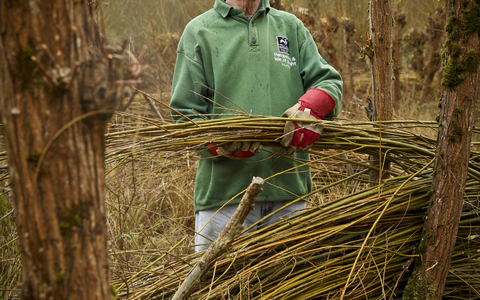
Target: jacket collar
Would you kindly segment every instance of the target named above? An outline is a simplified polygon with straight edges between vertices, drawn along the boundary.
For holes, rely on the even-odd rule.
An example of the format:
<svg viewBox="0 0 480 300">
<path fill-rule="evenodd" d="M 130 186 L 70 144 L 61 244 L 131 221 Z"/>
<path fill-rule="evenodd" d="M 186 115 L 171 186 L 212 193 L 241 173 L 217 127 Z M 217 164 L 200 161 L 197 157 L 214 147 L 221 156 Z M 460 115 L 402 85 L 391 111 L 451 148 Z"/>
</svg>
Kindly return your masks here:
<svg viewBox="0 0 480 300">
<path fill-rule="evenodd" d="M 230 11 L 234 8 L 227 4 L 226 4 L 225 0 L 216 0 L 214 5 L 214 9 L 224 18 L 226 18 L 230 12 Z M 270 8 L 269 0 L 260 0 L 260 2 L 259 7 L 257 11 L 261 12 L 264 11 L 269 12 Z"/>
</svg>

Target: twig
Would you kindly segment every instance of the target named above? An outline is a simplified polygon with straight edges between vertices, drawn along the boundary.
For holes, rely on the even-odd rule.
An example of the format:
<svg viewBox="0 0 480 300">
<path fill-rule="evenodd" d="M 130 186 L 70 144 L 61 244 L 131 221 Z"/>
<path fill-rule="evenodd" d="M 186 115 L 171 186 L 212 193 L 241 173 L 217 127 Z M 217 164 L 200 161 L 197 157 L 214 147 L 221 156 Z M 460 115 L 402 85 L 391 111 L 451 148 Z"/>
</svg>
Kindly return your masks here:
<svg viewBox="0 0 480 300">
<path fill-rule="evenodd" d="M 134 87 L 133 88 L 133 89 L 145 96 L 153 100 L 154 100 L 164 106 L 165 106 L 170 109 L 174 111 L 194 124 L 198 127 L 200 128 L 201 126 L 191 119 L 187 117 L 187 116 L 165 104 L 160 101 L 161 100 L 156 99 L 148 94 Z"/>
<path fill-rule="evenodd" d="M 438 261 L 435 261 L 435 264 L 430 267 L 426 270 L 427 272 L 431 270 L 437 266 L 438 265 Z"/>
<path fill-rule="evenodd" d="M 397 279 L 393 288 L 392 293 L 389 299 L 390 300 L 392 300 L 395 295 L 395 291 L 404 274 L 407 272 L 410 266 L 414 260 L 416 258 L 412 257 L 411 257 L 407 263 L 402 266 L 402 268 L 403 268 L 401 272 L 397 277 Z M 412 254 L 414 255 L 416 249 L 414 249 Z"/>
<path fill-rule="evenodd" d="M 43 74 L 47 80 L 48 82 L 51 86 L 52 87 L 56 86 L 56 84 L 55 82 L 47 71 L 43 66 L 38 60 L 37 57 L 33 56 L 31 56 L 31 60 L 35 62 L 38 68 Z"/>
<path fill-rule="evenodd" d="M 367 32 L 365 33 L 366 39 L 360 36 L 361 42 L 364 44 L 361 47 L 357 41 L 354 41 L 363 57 L 360 58 L 364 58 L 366 56 L 367 56 L 371 59 L 373 58 L 375 50 L 374 51 L 374 46 L 371 39 L 368 34 Z"/>
<path fill-rule="evenodd" d="M 12 209 L 11 211 L 2 217 L 0 219 L 0 223 L 5 219 L 11 215 L 12 215 L 14 210 Z"/>
<path fill-rule="evenodd" d="M 254 177 L 251 183 L 247 189 L 242 199 L 235 212 L 223 230 L 211 246 L 206 251 L 188 275 L 171 300 L 183 300 L 188 298 L 193 291 L 195 285 L 213 262 L 218 257 L 230 247 L 235 235 L 241 231 L 242 225 L 253 206 L 257 198 L 257 195 L 261 192 L 264 181 L 261 177 Z"/>
<path fill-rule="evenodd" d="M 7 247 L 8 245 L 18 240 L 18 236 L 14 238 L 13 239 L 6 243 L 1 246 L 0 245 L 0 250 L 3 248 Z"/>
<path fill-rule="evenodd" d="M 152 110 L 156 116 L 156 117 L 162 121 L 164 121 L 164 119 L 157 108 L 156 107 L 152 100 L 144 94 L 142 94 L 142 95 L 149 105 Z"/>
</svg>

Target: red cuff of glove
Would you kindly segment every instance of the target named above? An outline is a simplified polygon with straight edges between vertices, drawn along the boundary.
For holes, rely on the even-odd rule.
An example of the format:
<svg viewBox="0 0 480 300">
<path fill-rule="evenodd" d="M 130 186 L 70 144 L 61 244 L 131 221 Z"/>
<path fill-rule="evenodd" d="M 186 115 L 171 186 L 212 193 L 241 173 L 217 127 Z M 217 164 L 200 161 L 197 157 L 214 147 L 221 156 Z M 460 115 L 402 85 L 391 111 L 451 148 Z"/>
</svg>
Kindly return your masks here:
<svg viewBox="0 0 480 300">
<path fill-rule="evenodd" d="M 230 156 L 237 158 L 246 158 L 254 156 L 254 153 L 250 151 L 240 151 L 239 153 L 235 154 L 231 154 Z M 214 155 L 219 157 L 223 157 L 223 155 L 218 154 L 218 147 L 213 147 L 215 148 L 209 148 L 208 150 Z M 211 146 L 210 144 L 209 146 Z"/>
<path fill-rule="evenodd" d="M 310 114 L 320 120 L 322 119 L 331 112 L 332 112 L 336 105 L 335 101 L 329 94 L 322 90 L 313 88 L 306 92 L 298 101 L 300 105 L 299 111 L 305 111 L 306 108 L 310 109 Z M 311 147 L 314 143 L 319 138 L 319 134 L 304 128 L 300 128 L 294 121 L 295 128 L 295 132 L 290 146 L 299 147 L 303 149 L 307 147 Z"/>
<path fill-rule="evenodd" d="M 311 88 L 298 100 L 301 104 L 299 110 L 304 111 L 306 107 L 312 110 L 310 114 L 314 116 L 318 119 L 322 119 L 331 112 L 333 111 L 336 105 L 335 101 L 329 94 L 322 90 L 315 88 Z"/>
</svg>

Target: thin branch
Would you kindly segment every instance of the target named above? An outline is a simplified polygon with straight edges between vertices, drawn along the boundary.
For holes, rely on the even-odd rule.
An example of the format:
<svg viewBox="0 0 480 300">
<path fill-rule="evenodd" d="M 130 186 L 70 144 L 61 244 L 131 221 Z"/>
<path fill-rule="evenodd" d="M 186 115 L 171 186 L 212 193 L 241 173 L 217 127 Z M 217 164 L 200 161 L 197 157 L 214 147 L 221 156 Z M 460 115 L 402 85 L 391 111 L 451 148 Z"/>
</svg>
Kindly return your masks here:
<svg viewBox="0 0 480 300">
<path fill-rule="evenodd" d="M 211 246 L 206 251 L 188 275 L 171 300 L 183 300 L 188 298 L 191 294 L 196 284 L 214 261 L 230 247 L 235 236 L 241 231 L 243 222 L 244 222 L 248 214 L 253 207 L 258 195 L 262 190 L 264 180 L 259 177 L 253 177 L 252 182 L 247 189 L 235 212 L 223 230 Z"/>
</svg>

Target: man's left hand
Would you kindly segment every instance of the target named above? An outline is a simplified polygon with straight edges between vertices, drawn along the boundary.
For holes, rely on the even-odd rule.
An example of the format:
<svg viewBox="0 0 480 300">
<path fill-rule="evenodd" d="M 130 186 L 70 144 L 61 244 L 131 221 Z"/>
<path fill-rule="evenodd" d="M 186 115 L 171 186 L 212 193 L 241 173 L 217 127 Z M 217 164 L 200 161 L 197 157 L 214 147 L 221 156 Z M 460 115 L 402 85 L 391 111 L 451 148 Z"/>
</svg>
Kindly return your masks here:
<svg viewBox="0 0 480 300">
<path fill-rule="evenodd" d="M 284 130 L 284 134 L 281 141 L 281 145 L 286 148 L 287 153 L 290 154 L 300 151 L 305 152 L 310 149 L 323 131 L 323 125 L 319 123 L 311 123 L 301 122 L 287 121 Z M 310 114 L 310 110 L 301 110 L 302 106 L 299 102 L 283 113 L 282 117 L 301 119 L 304 119 L 319 120 Z"/>
<path fill-rule="evenodd" d="M 318 89 L 312 88 L 300 98 L 298 102 L 293 106 L 285 111 L 281 116 L 283 117 L 308 120 L 321 120 L 335 108 L 335 102 L 331 96 L 322 90 Z M 309 122 L 287 121 L 285 125 L 284 132 L 281 142 L 281 145 L 286 148 L 287 153 L 290 154 L 301 151 L 304 152 L 308 151 L 323 132 L 323 125 L 318 122 Z"/>
</svg>

